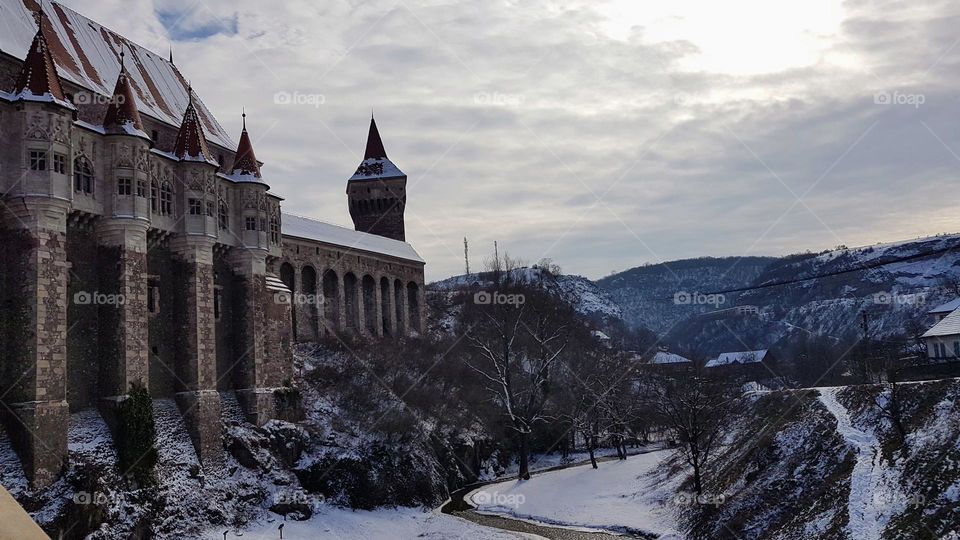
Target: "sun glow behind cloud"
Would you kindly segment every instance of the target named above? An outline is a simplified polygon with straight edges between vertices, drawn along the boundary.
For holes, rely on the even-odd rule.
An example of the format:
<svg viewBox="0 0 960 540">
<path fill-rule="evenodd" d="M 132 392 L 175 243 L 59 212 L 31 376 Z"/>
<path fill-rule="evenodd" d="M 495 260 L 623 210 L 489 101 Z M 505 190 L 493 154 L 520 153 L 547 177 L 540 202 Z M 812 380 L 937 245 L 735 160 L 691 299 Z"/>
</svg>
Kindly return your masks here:
<svg viewBox="0 0 960 540">
<path fill-rule="evenodd" d="M 724 2 L 697 0 L 676 0 L 669 2 L 638 2 L 634 0 L 610 0 L 596 9 L 607 19 L 603 27 L 610 37 L 625 40 L 638 30 L 645 41 L 687 41 L 699 48 L 699 53 L 688 57 L 681 64 L 681 69 L 740 75 L 769 73 L 812 65 L 822 61 L 839 34 L 844 15 L 842 4 L 834 0 L 806 0 L 802 2 L 777 2 L 766 0 L 735 0 Z"/>
</svg>

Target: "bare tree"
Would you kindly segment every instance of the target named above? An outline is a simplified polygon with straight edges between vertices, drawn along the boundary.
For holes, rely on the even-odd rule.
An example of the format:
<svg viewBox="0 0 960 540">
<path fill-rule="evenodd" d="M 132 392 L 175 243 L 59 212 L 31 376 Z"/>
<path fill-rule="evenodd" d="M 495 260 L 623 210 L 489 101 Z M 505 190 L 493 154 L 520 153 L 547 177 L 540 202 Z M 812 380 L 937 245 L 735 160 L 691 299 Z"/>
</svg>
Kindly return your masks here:
<svg viewBox="0 0 960 540">
<path fill-rule="evenodd" d="M 646 386 L 648 402 L 657 412 L 678 443 L 677 452 L 692 469 L 695 492 L 699 495 L 703 494 L 705 479 L 729 422 L 731 397 L 727 389 L 718 381 L 709 376 L 704 369 L 697 369 L 689 377 L 677 378 L 662 378 Z"/>
<path fill-rule="evenodd" d="M 557 299 L 524 283 L 514 280 L 509 257 L 505 256 L 494 262 L 497 279 L 492 290 L 480 291 L 467 301 L 463 314 L 465 341 L 468 346 L 467 365 L 480 376 L 494 401 L 502 410 L 519 440 L 519 479 L 529 479 L 529 442 L 536 425 L 550 419 L 545 409 L 551 392 L 555 368 L 568 343 L 570 327 L 574 318 L 571 308 Z"/>
</svg>

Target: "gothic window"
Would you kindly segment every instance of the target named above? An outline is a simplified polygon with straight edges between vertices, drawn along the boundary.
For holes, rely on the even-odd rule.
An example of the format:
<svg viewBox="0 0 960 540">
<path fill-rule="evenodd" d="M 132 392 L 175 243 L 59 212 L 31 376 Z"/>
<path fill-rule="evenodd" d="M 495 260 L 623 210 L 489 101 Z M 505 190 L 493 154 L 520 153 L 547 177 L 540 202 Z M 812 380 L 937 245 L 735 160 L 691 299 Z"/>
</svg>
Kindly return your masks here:
<svg viewBox="0 0 960 540">
<path fill-rule="evenodd" d="M 152 278 L 148 280 L 147 297 L 147 306 L 149 314 L 155 314 L 159 312 L 159 301 L 160 289 L 158 280 Z"/>
<path fill-rule="evenodd" d="M 173 213 L 173 191 L 168 182 L 163 182 L 160 187 L 160 213 L 163 215 L 169 215 Z"/>
<path fill-rule="evenodd" d="M 202 215 L 203 211 L 202 203 L 199 199 L 191 198 L 188 200 L 189 210 L 189 215 Z"/>
<path fill-rule="evenodd" d="M 159 197 L 159 184 L 155 181 L 151 181 L 151 211 L 155 213 L 159 213 Z"/>
<path fill-rule="evenodd" d="M 275 217 L 270 219 L 270 234 L 271 242 L 275 244 L 280 244 L 280 226 L 279 219 Z M 319 255 L 319 247 L 317 251 Z"/>
<path fill-rule="evenodd" d="M 30 169 L 36 171 L 42 171 L 46 170 L 47 152 L 40 150 L 32 150 L 29 152 L 30 162 Z"/>
<path fill-rule="evenodd" d="M 74 162 L 74 188 L 76 192 L 89 194 L 93 194 L 94 180 L 92 168 L 88 160 L 82 157 L 78 157 Z"/>
<path fill-rule="evenodd" d="M 53 160 L 53 168 L 54 172 L 61 174 L 67 174 L 66 163 L 66 156 L 58 153 L 54 153 Z"/>
<path fill-rule="evenodd" d="M 255 217 L 246 217 L 245 220 L 245 230 L 250 231 L 255 231 L 256 229 L 256 221 L 257 221 Z"/>
<path fill-rule="evenodd" d="M 218 225 L 221 230 L 227 230 L 229 227 L 229 218 L 228 207 L 223 200 L 219 201 L 218 216 Z"/>
<path fill-rule="evenodd" d="M 147 198 L 147 184 L 145 180 L 138 180 L 136 184 L 136 188 L 137 196 L 143 198 Z"/>
<path fill-rule="evenodd" d="M 118 195 L 128 196 L 132 194 L 132 180 L 129 178 L 119 178 L 117 181 L 118 191 Z"/>
</svg>

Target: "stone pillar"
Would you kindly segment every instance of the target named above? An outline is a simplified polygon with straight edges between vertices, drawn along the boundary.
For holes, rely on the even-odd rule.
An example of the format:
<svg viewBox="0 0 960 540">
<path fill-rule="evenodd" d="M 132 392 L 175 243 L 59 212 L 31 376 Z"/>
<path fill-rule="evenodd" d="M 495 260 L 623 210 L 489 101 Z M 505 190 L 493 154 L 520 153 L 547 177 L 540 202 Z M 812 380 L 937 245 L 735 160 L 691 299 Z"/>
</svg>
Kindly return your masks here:
<svg viewBox="0 0 960 540">
<path fill-rule="evenodd" d="M 240 330 L 239 337 L 238 357 L 232 359 L 232 377 L 237 395 L 249 422 L 259 426 L 276 416 L 273 393 L 276 382 L 267 379 L 270 372 L 265 343 L 268 331 L 266 312 L 269 302 L 286 301 L 281 297 L 267 293 L 265 280 L 267 251 L 262 250 L 236 248 L 229 253 L 227 260 L 233 271 L 242 281 L 237 323 Z M 285 359 L 275 359 L 281 362 Z"/>
<path fill-rule="evenodd" d="M 408 294 L 406 284 L 401 282 L 400 294 L 398 295 L 400 300 L 400 313 L 401 317 L 400 321 L 402 325 L 402 332 L 405 336 L 410 334 L 410 320 L 408 302 Z"/>
<path fill-rule="evenodd" d="M 418 285 L 417 293 L 418 299 L 418 312 L 416 315 L 419 319 L 419 331 L 421 335 L 425 335 L 427 330 L 426 323 L 425 287 L 422 283 Z"/>
<path fill-rule="evenodd" d="M 364 280 L 362 274 L 358 275 L 356 275 L 355 299 L 357 308 L 357 330 L 356 335 L 360 336 L 364 335 L 368 335 L 366 324 L 366 308 L 364 298 Z"/>
<path fill-rule="evenodd" d="M 33 487 L 39 488 L 51 485 L 67 462 L 68 408 L 66 398 L 67 287 L 69 267 L 66 254 L 66 226 L 68 207 L 66 202 L 56 199 L 27 197 L 7 203 L 1 227 L 6 230 L 4 283 L 0 292 L 4 301 L 2 317 L 7 326 L 5 350 L 0 351 L 3 372 L 0 392 L 4 402 L 4 420 L 27 477 Z"/>
<path fill-rule="evenodd" d="M 391 336 L 396 337 L 398 332 L 396 311 L 395 280 L 388 278 L 388 323 Z"/>
<path fill-rule="evenodd" d="M 374 335 L 382 338 L 384 334 L 383 327 L 382 298 L 382 291 L 380 279 L 374 277 L 374 314 L 375 320 L 374 331 Z"/>
<path fill-rule="evenodd" d="M 147 225 L 145 221 L 129 219 L 106 219 L 97 226 L 98 253 L 97 259 L 101 274 L 99 282 L 92 291 L 89 286 L 79 294 L 86 294 L 86 298 L 96 303 L 100 322 L 99 344 L 100 348 L 100 411 L 113 431 L 116 427 L 116 406 L 134 383 L 149 387 L 149 340 L 147 298 Z"/>
<path fill-rule="evenodd" d="M 220 397 L 217 388 L 215 321 L 213 306 L 214 290 L 213 251 L 214 240 L 206 236 L 178 235 L 169 242 L 174 261 L 176 285 L 177 354 L 175 367 L 177 392 L 176 399 L 202 464 L 219 463 L 222 457 L 222 426 L 220 416 Z"/>
<path fill-rule="evenodd" d="M 337 288 L 338 300 L 338 313 L 336 314 L 338 327 L 339 331 L 345 332 L 347 328 L 347 313 L 345 289 L 345 272 L 341 271 L 337 275 L 338 284 Z"/>
</svg>

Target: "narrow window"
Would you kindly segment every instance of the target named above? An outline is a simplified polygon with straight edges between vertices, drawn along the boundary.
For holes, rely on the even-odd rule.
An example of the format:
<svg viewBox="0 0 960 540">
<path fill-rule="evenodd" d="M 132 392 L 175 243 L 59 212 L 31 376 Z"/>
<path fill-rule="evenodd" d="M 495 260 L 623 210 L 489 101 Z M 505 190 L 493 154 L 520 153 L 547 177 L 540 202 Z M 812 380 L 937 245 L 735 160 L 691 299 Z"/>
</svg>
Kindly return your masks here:
<svg viewBox="0 0 960 540">
<path fill-rule="evenodd" d="M 218 218 L 218 222 L 220 230 L 224 230 L 228 229 L 229 218 L 228 215 L 228 207 L 224 201 L 219 201 Z"/>
<path fill-rule="evenodd" d="M 214 314 L 215 320 L 219 321 L 221 317 L 221 289 L 218 287 L 214 289 L 214 296 L 213 300 L 214 308 Z"/>
<path fill-rule="evenodd" d="M 128 196 L 132 194 L 132 180 L 129 178 L 121 178 L 117 180 L 118 191 L 118 195 Z"/>
<path fill-rule="evenodd" d="M 160 200 L 159 191 L 159 186 L 157 182 L 153 181 L 151 184 L 151 210 L 155 213 L 159 212 Z"/>
<path fill-rule="evenodd" d="M 74 162 L 74 187 L 77 192 L 89 194 L 93 194 L 94 181 L 92 168 L 88 160 L 82 157 L 78 157 Z"/>
<path fill-rule="evenodd" d="M 169 215 L 173 213 L 173 193 L 172 189 L 168 183 L 162 183 L 160 190 L 160 213 L 163 215 Z"/>
<path fill-rule="evenodd" d="M 62 154 L 55 153 L 53 157 L 53 166 L 54 172 L 61 174 L 67 174 L 66 165 L 66 156 Z"/>
<path fill-rule="evenodd" d="M 214 217 L 215 213 L 215 206 L 213 202 L 211 201 L 207 201 L 206 204 L 206 215 L 209 217 Z"/>
<path fill-rule="evenodd" d="M 145 180 L 138 180 L 136 186 L 137 184 L 137 196 L 143 198 L 147 198 L 147 184 Z"/>
<path fill-rule="evenodd" d="M 188 200 L 189 206 L 189 211 L 190 215 L 202 215 L 203 211 L 201 201 L 198 199 L 192 198 Z"/>
<path fill-rule="evenodd" d="M 254 217 L 246 217 L 245 220 L 245 230 L 250 231 L 255 231 L 256 229 L 256 218 Z"/>
</svg>

